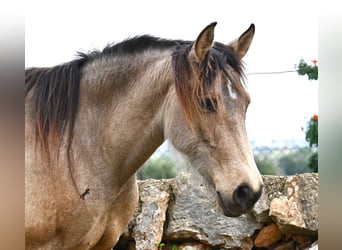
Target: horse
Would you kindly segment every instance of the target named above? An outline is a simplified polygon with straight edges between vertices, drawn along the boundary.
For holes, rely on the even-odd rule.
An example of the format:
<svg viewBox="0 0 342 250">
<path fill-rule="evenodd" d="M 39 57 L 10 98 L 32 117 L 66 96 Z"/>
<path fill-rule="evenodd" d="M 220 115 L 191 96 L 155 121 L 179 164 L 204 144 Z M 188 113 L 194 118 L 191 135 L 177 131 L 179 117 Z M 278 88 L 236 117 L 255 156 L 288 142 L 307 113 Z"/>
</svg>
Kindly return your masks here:
<svg viewBox="0 0 342 250">
<path fill-rule="evenodd" d="M 25 231 L 26 249 L 109 249 L 114 246 L 130 221 L 137 205 L 139 196 L 135 174 L 139 168 L 167 138 L 174 148 L 186 156 L 192 165 L 214 191 L 218 208 L 227 216 L 239 216 L 250 211 L 261 196 L 263 181 L 255 163 L 245 127 L 245 117 L 250 98 L 246 88 L 244 69 L 242 60 L 249 48 L 255 32 L 254 23 L 235 40 L 226 44 L 214 41 L 215 22 L 205 27 L 194 41 L 164 39 L 147 35 L 138 36 L 116 43 L 107 45 L 102 51 L 96 50 L 78 54 L 72 61 L 52 67 L 25 69 L 25 193 Z"/>
</svg>

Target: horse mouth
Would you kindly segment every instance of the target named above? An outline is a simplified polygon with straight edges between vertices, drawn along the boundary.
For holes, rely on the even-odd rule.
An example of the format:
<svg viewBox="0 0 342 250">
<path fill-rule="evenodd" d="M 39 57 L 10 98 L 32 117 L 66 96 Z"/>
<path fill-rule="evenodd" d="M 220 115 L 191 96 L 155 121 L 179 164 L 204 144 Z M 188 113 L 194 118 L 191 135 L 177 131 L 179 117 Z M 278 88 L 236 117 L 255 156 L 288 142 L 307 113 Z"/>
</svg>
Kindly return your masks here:
<svg viewBox="0 0 342 250">
<path fill-rule="evenodd" d="M 217 197 L 219 206 L 221 207 L 225 216 L 232 217 L 237 217 L 241 215 L 247 211 L 240 211 L 238 212 L 232 210 L 234 210 L 234 206 L 227 201 L 228 202 L 224 202 L 224 201 L 220 192 L 218 190 L 217 192 Z"/>
</svg>

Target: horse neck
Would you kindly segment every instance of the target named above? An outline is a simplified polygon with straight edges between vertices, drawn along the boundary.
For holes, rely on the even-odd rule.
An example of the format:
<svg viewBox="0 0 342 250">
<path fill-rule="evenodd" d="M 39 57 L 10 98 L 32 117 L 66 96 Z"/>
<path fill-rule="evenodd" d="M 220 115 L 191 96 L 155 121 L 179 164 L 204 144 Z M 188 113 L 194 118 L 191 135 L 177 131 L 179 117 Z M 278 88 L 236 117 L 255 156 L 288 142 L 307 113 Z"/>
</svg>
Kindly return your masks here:
<svg viewBox="0 0 342 250">
<path fill-rule="evenodd" d="M 126 58 L 114 58 L 110 60 L 90 64 L 84 69 L 81 85 L 79 116 L 78 120 L 81 127 L 78 131 L 83 134 L 82 147 L 88 147 L 91 153 L 97 147 L 99 156 L 103 157 L 103 164 L 111 168 L 116 174 L 120 173 L 120 181 L 125 183 L 149 157 L 164 140 L 163 129 L 163 115 L 166 97 L 172 86 L 171 52 L 165 52 L 158 56 L 154 54 L 148 57 Z M 94 139 L 89 141 L 89 135 Z"/>
</svg>

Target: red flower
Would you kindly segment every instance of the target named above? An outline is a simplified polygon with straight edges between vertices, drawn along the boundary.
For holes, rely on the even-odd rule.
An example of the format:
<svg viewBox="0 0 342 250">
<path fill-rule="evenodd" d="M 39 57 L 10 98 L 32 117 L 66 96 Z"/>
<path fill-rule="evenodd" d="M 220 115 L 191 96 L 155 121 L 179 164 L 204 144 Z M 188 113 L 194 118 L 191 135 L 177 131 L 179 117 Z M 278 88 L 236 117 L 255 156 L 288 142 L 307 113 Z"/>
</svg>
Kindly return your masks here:
<svg viewBox="0 0 342 250">
<path fill-rule="evenodd" d="M 312 118 L 314 118 L 312 119 L 317 121 L 318 119 L 318 115 L 316 114 L 314 114 Z"/>
<path fill-rule="evenodd" d="M 318 62 L 318 60 L 310 60 L 314 63 L 315 67 Z"/>
</svg>

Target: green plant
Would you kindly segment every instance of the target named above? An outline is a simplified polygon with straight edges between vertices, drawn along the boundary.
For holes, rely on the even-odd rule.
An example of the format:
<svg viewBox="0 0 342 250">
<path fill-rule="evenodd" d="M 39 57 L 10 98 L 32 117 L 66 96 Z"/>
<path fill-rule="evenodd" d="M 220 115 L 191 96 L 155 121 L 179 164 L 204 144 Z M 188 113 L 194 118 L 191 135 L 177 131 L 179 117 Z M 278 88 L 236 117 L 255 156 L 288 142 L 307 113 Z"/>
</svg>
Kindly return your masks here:
<svg viewBox="0 0 342 250">
<path fill-rule="evenodd" d="M 306 134 L 306 141 L 308 141 L 311 148 L 312 147 L 318 147 L 318 115 L 313 115 L 310 119 L 307 125 Z"/>
<path fill-rule="evenodd" d="M 168 156 L 163 156 L 161 157 L 151 158 L 138 170 L 137 177 L 139 180 L 148 179 L 167 179 L 174 178 L 177 174 L 177 170 L 176 170 L 174 161 Z"/>
<path fill-rule="evenodd" d="M 315 60 L 313 60 L 314 64 L 314 66 L 311 66 L 306 63 L 302 58 L 300 61 L 300 62 L 297 67 L 297 73 L 300 75 L 307 75 L 309 80 L 317 80 L 318 78 L 318 66 L 316 65 L 317 61 Z"/>
<path fill-rule="evenodd" d="M 308 166 L 312 171 L 317 173 L 318 171 L 318 153 L 316 152 L 312 154 L 309 159 Z"/>
<path fill-rule="evenodd" d="M 158 244 L 157 242 L 156 245 L 158 248 L 158 250 L 163 250 L 163 246 L 164 247 L 166 246 L 168 250 L 169 248 L 169 243 L 167 247 L 166 244 L 162 242 Z M 172 242 L 171 249 L 172 250 L 177 250 L 178 246 L 177 248 L 177 244 L 173 244 Z"/>
<path fill-rule="evenodd" d="M 305 133 L 305 138 L 311 148 L 318 148 L 318 115 L 313 115 L 308 122 L 307 127 Z M 310 157 L 309 159 L 308 166 L 313 172 L 318 172 L 318 152 L 314 152 Z"/>
<path fill-rule="evenodd" d="M 160 243 L 158 244 L 157 242 L 156 244 L 158 248 L 158 250 L 162 250 L 165 245 L 165 243 Z"/>
<path fill-rule="evenodd" d="M 279 168 L 283 170 L 286 175 L 292 175 L 300 173 L 304 173 L 311 172 L 311 168 L 310 170 L 307 165 L 306 160 L 304 160 L 304 157 L 299 157 L 300 154 L 304 154 L 304 153 L 299 151 L 284 156 L 279 159 Z"/>
<path fill-rule="evenodd" d="M 259 159 L 259 157 L 258 156 L 254 156 L 255 160 L 257 166 L 259 170 L 262 175 L 278 175 L 278 173 L 277 169 L 273 164 L 268 161 L 264 159 L 264 160 Z"/>
</svg>

